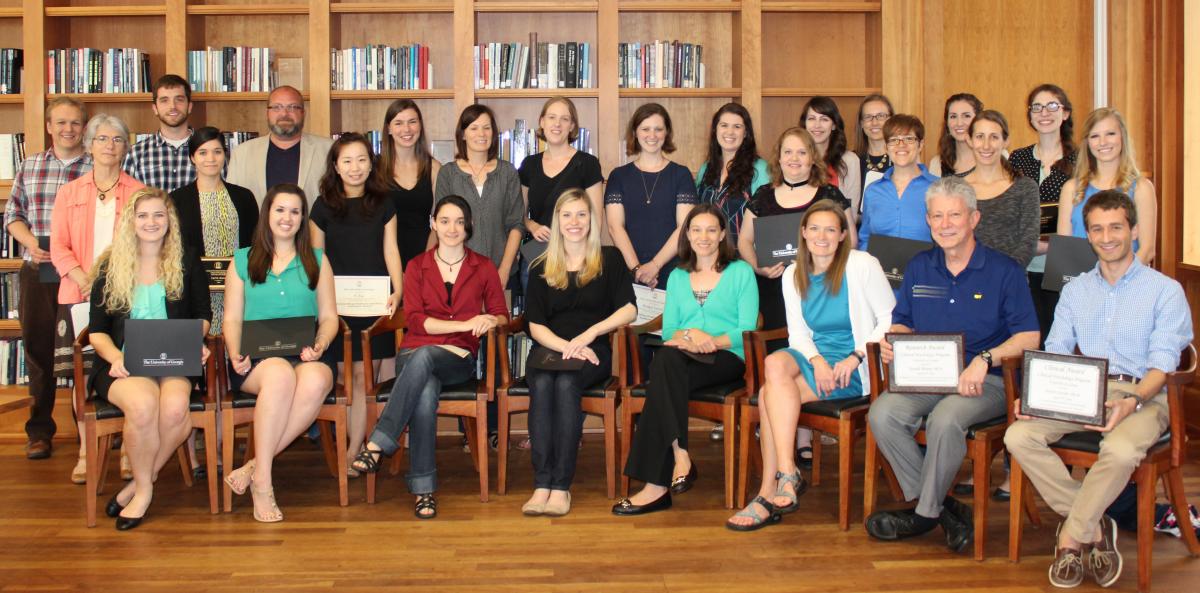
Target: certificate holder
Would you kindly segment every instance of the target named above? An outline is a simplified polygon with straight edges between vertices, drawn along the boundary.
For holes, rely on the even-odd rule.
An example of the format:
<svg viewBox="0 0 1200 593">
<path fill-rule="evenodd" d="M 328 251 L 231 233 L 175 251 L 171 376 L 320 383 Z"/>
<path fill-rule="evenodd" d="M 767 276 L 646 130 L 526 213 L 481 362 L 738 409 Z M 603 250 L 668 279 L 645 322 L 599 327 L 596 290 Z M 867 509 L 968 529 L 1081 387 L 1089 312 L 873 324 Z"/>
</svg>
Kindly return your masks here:
<svg viewBox="0 0 1200 593">
<path fill-rule="evenodd" d="M 300 355 L 304 348 L 313 344 L 316 331 L 316 318 L 312 316 L 244 321 L 242 325 L 241 347 L 243 354 L 253 359 Z"/>
<path fill-rule="evenodd" d="M 203 321 L 196 319 L 126 319 L 125 325 L 124 362 L 131 376 L 153 377 L 176 376 L 199 376 L 202 372 Z"/>
<path fill-rule="evenodd" d="M 957 394 L 959 378 L 964 368 L 964 335 L 960 333 L 887 333 L 884 338 L 892 345 L 894 355 L 892 363 L 888 367 L 889 391 L 899 393 L 945 394 Z"/>
<path fill-rule="evenodd" d="M 232 263 L 232 257 L 200 257 L 201 264 L 208 277 L 208 282 L 210 291 L 223 291 L 225 286 L 227 272 Z"/>
<path fill-rule="evenodd" d="M 42 283 L 53 284 L 60 282 L 60 277 L 55 268 L 51 262 L 44 262 L 38 265 L 39 271 L 39 276 L 38 280 Z M 49 236 L 37 236 L 38 244 L 39 248 L 45 251 L 49 252 L 51 248 Z"/>
<path fill-rule="evenodd" d="M 342 316 L 351 317 L 376 317 L 388 315 L 387 302 L 391 292 L 390 278 L 386 276 L 335 276 L 335 286 L 337 313 Z"/>
<path fill-rule="evenodd" d="M 754 220 L 755 233 L 755 250 L 759 267 L 769 267 L 779 263 L 789 264 L 796 259 L 798 242 L 802 240 L 799 236 L 799 229 L 804 213 L 789 213 L 778 215 L 759 217 Z"/>
<path fill-rule="evenodd" d="M 1024 353 L 1022 381 L 1021 415 L 1098 426 L 1105 425 L 1106 412 L 1108 363 L 1106 359 L 1028 350 Z"/>
</svg>

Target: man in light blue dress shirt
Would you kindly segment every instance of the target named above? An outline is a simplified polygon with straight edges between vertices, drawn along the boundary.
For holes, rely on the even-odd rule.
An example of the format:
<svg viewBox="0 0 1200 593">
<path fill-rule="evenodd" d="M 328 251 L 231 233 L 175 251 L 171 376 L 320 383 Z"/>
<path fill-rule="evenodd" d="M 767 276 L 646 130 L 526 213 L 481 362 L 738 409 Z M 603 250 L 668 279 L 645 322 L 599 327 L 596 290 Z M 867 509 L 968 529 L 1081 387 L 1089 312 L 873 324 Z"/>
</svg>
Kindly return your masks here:
<svg viewBox="0 0 1200 593">
<path fill-rule="evenodd" d="M 1079 424 L 1023 417 L 1006 431 L 1005 445 L 1052 509 L 1066 518 L 1059 528 L 1055 559 L 1048 574 L 1053 586 L 1074 587 L 1089 573 L 1100 586 L 1107 587 L 1119 578 L 1123 561 L 1116 547 L 1117 525 L 1103 513 L 1125 487 L 1138 464 L 1169 426 L 1169 410 L 1164 386 L 1168 373 L 1177 370 L 1181 352 L 1193 339 L 1192 320 L 1182 287 L 1174 280 L 1140 263 L 1131 248 L 1137 236 L 1136 206 L 1124 193 L 1111 190 L 1097 193 L 1088 202 L 1084 210 L 1088 239 L 1099 260 L 1096 268 L 1076 278 L 1063 289 L 1045 346 L 1050 352 L 1073 354 L 1076 346 L 1083 355 L 1108 359 L 1107 424 L 1086 428 L 1104 433 L 1098 459 L 1082 482 L 1073 479 L 1066 465 L 1048 446 L 1065 435 L 1083 429 Z"/>
</svg>

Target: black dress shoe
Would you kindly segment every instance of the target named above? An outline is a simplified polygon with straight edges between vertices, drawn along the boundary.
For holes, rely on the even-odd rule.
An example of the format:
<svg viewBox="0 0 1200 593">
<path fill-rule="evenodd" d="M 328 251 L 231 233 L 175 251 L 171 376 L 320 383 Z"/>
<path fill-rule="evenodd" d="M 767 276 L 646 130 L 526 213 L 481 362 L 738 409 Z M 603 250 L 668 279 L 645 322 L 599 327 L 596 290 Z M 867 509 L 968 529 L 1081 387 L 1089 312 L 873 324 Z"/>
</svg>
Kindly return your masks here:
<svg viewBox="0 0 1200 593">
<path fill-rule="evenodd" d="M 640 515 L 668 509 L 672 506 L 671 493 L 668 491 L 652 502 L 642 505 L 635 505 L 627 498 L 622 499 L 612 507 L 612 511 L 613 515 L 626 516 Z"/>
<path fill-rule="evenodd" d="M 116 518 L 124 509 L 124 505 L 122 505 L 118 502 L 118 498 L 120 491 L 118 490 L 107 503 L 105 509 L 105 515 L 111 518 Z"/>
<path fill-rule="evenodd" d="M 914 509 L 893 511 L 878 511 L 865 520 L 865 527 L 868 534 L 880 540 L 893 541 L 917 536 L 927 533 L 937 526 L 938 520 L 924 517 L 916 514 Z"/>
<path fill-rule="evenodd" d="M 670 493 L 675 494 L 682 494 L 691 489 L 698 477 L 698 471 L 694 463 L 685 476 L 680 476 L 673 479 L 670 485 Z"/>
<path fill-rule="evenodd" d="M 947 497 L 944 502 L 944 508 L 938 520 L 944 532 L 948 549 L 954 552 L 961 552 L 974 541 L 974 517 L 970 507 L 951 497 Z"/>
<path fill-rule="evenodd" d="M 129 518 L 118 515 L 116 518 L 115 525 L 116 530 L 121 531 L 131 530 L 139 526 L 145 517 Z"/>
<path fill-rule="evenodd" d="M 1010 501 L 1011 497 L 1010 491 L 1001 489 L 1002 488 L 997 487 L 993 492 L 991 496 L 992 500 L 999 502 L 1006 502 Z"/>
</svg>

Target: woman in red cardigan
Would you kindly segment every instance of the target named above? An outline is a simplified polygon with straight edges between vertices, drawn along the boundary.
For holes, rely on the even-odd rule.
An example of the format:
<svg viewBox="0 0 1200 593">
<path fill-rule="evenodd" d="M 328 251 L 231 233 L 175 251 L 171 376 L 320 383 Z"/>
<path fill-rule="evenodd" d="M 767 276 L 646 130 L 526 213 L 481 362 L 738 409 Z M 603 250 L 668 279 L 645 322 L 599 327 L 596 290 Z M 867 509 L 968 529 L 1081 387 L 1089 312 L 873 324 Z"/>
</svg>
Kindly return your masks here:
<svg viewBox="0 0 1200 593">
<path fill-rule="evenodd" d="M 372 473 L 378 470 L 381 457 L 393 454 L 399 447 L 398 438 L 406 427 L 409 431 L 410 467 L 406 479 L 410 492 L 416 496 L 414 514 L 421 519 L 433 519 L 437 513 L 433 492 L 436 488 L 435 444 L 438 401 L 442 386 L 467 381 L 474 375 L 479 337 L 506 320 L 507 309 L 498 271 L 490 259 L 464 247 L 472 235 L 471 208 L 463 198 L 451 194 L 439 200 L 434 208 L 432 225 L 438 241 L 436 247 L 412 259 L 406 268 L 404 306 L 407 330 L 396 359 L 396 379 L 389 400 L 363 450 L 351 465 L 360 472 Z"/>
</svg>

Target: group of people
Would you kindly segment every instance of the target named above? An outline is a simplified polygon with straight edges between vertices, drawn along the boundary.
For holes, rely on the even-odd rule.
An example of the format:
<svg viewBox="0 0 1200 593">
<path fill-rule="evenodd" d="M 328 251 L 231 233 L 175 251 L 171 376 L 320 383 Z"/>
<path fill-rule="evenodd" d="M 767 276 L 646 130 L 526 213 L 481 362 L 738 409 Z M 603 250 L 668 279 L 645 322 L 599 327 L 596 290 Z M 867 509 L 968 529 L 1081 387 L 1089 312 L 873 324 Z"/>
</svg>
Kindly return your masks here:
<svg viewBox="0 0 1200 593">
<path fill-rule="evenodd" d="M 1103 585 L 1121 572 L 1112 522 L 1101 515 L 1167 423 L 1162 381 L 1193 336 L 1190 315 L 1179 284 L 1153 270 L 1156 200 L 1152 183 L 1139 173 L 1121 113 L 1105 107 L 1089 114 L 1077 149 L 1070 100 L 1055 84 L 1039 85 L 1028 96 L 1028 124 L 1039 134 L 1036 144 L 1009 152 L 1009 121 L 968 93 L 949 97 L 935 159 L 921 165 L 926 126 L 874 94 L 860 106 L 856 147 L 834 100 L 815 96 L 760 159 L 750 114 L 738 104 L 723 105 L 712 117 L 705 161 L 696 175 L 668 157 L 675 149 L 670 114 L 656 102 L 637 107 L 624 132 L 629 162 L 603 176 L 598 159 L 573 148 L 579 118 L 571 99 L 554 97 L 543 105 L 536 134 L 546 148 L 515 166 L 499 158 L 495 116 L 486 105 L 470 105 L 458 118 L 453 162 L 434 160 L 419 106 L 397 99 L 386 111 L 381 155 L 361 133 L 328 139 L 303 132 L 305 105 L 297 89 L 281 86 L 268 94 L 267 134 L 228 150 L 220 129 L 187 127 L 192 94 L 186 80 L 167 74 L 154 85 L 152 109 L 161 123 L 158 133 L 132 146 L 128 126 L 114 115 L 87 117 L 82 103 L 58 97 L 46 109 L 51 148 L 21 164 L 5 214 L 5 227 L 25 248 L 20 308 L 34 407 L 27 428 L 29 458 L 49 457 L 55 371 L 69 370 L 71 305 L 90 302 L 90 339 L 96 353 L 88 390 L 125 411 L 124 441 L 132 480 L 107 504 L 119 530 L 138 526 L 153 498 L 153 477 L 190 433 L 187 405 L 193 379 L 131 377 L 123 363 L 124 319 L 196 318 L 225 339 L 232 387 L 256 396 L 253 461 L 224 471 L 231 490 L 252 493 L 255 520 L 282 521 L 270 478 L 273 457 L 310 426 L 339 373 L 354 391 L 348 429 L 350 475 L 375 472 L 407 435 L 411 458 L 407 480 L 417 518 L 436 517 L 435 415 L 440 387 L 473 378 L 481 336 L 509 321 L 505 287 L 522 291 L 534 357 L 578 361 L 575 365 L 529 365 L 530 431 L 535 490 L 521 509 L 528 515 L 566 515 L 582 429 L 581 394 L 612 376 L 609 334 L 637 317 L 633 283 L 665 289 L 662 343 L 651 359 L 647 395 L 624 472 L 645 487 L 612 507 L 617 516 L 665 510 L 698 479 L 688 451 L 687 401 L 692 390 L 735 381 L 745 373 L 744 331 L 787 327 L 789 346 L 766 357 L 759 400 L 764 471 L 759 495 L 725 524 L 742 532 L 771 525 L 796 508 L 808 485 L 800 472 L 811 433 L 795 429 L 802 403 L 863 395 L 869 390 L 865 345 L 879 341 L 885 363 L 892 359 L 885 332 L 964 332 L 966 364 L 955 396 L 884 393 L 868 414 L 871 428 L 914 509 L 873 513 L 865 526 L 879 540 L 903 539 L 943 526 L 950 549 L 961 550 L 972 539 L 970 511 L 948 495 L 963 458 L 967 427 L 1006 414 L 999 361 L 1043 344 L 1049 351 L 1105 357 L 1119 376 L 1110 385 L 1103 466 L 1077 485 L 1046 445 L 1079 426 L 1022 417 L 1005 441 L 1055 510 L 1066 517 L 1050 578 L 1056 584 L 1077 584 L 1088 567 Z M 342 353 L 334 282 L 335 275 L 389 277 L 388 312 L 403 310 L 407 332 L 397 350 L 389 335 L 372 342 L 369 362 L 358 338 Z M 1058 294 L 1042 290 L 1047 212 L 1057 215 L 1056 232 L 1089 239 L 1101 263 Z M 241 347 L 243 321 L 314 316 L 314 341 L 297 356 L 250 360 Z M 755 254 L 755 221 L 786 213 L 802 213 L 795 262 L 761 265 Z M 878 234 L 934 242 L 908 264 L 902 287 L 892 290 L 878 260 L 864 251 Z M 364 376 L 394 356 L 397 380 L 373 433 L 365 434 Z M 210 294 L 200 257 L 232 258 L 223 293 Z M 38 283 L 38 265 L 49 261 L 62 279 Z M 375 319 L 346 317 L 356 335 Z M 530 241 L 542 243 L 535 258 L 520 255 Z M 922 449 L 912 437 L 923 424 L 929 443 Z M 82 448 L 73 479 L 85 470 Z"/>
</svg>

